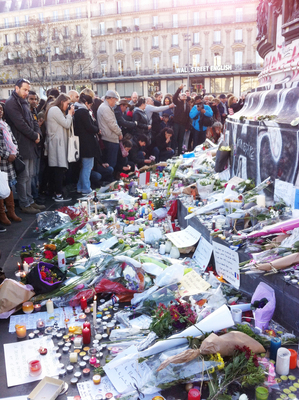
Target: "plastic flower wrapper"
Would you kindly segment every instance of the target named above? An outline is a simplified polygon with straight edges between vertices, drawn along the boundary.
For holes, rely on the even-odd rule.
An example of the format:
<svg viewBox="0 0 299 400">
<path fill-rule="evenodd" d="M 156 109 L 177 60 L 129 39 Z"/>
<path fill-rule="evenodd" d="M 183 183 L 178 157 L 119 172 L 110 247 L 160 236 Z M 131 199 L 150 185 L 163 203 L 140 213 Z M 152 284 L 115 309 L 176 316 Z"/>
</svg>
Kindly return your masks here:
<svg viewBox="0 0 299 400">
<path fill-rule="evenodd" d="M 269 177 L 266 179 L 258 185 L 253 189 L 249 191 L 244 193 L 244 200 L 245 202 L 249 202 L 252 197 L 256 195 L 260 192 L 269 188 L 269 187 L 273 182 L 271 179 L 271 177 Z"/>
<path fill-rule="evenodd" d="M 44 211 L 46 212 L 42 212 L 37 215 L 37 225 L 40 231 L 51 230 L 58 227 L 70 222 L 71 218 L 66 214 L 56 211 Z"/>
<path fill-rule="evenodd" d="M 156 307 L 157 307 L 159 303 L 163 303 L 165 306 L 169 306 L 171 302 L 175 300 L 175 299 L 178 295 L 178 287 L 177 283 L 172 285 L 166 286 L 161 288 L 148 296 L 146 300 L 143 301 L 143 304 L 139 305 L 136 309 L 136 311 L 141 311 L 151 315 L 153 309 L 152 307 L 154 303 Z"/>
<path fill-rule="evenodd" d="M 262 281 L 257 287 L 252 297 L 251 302 L 252 305 L 257 301 L 261 302 L 264 298 L 263 306 L 262 308 L 258 308 L 253 312 L 255 320 L 255 326 L 263 330 L 267 329 L 270 321 L 274 313 L 276 304 L 275 293 L 273 289 Z"/>
</svg>

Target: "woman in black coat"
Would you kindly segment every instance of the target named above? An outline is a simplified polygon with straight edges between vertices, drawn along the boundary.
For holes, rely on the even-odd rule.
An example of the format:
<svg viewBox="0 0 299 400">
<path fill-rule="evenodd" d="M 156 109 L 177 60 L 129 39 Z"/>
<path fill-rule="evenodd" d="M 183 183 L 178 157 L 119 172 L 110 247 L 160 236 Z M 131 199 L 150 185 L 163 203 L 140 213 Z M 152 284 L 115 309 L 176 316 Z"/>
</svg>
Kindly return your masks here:
<svg viewBox="0 0 299 400">
<path fill-rule="evenodd" d="M 91 192 L 90 174 L 94 164 L 94 158 L 99 156 L 98 152 L 100 151 L 97 136 L 99 129 L 97 123 L 93 118 L 90 111 L 93 101 L 92 97 L 83 93 L 81 93 L 78 104 L 76 102 L 76 109 L 74 117 L 74 127 L 75 135 L 79 136 L 80 144 L 80 156 L 82 165 L 77 186 L 77 193 L 87 194 Z"/>
<path fill-rule="evenodd" d="M 143 134 L 147 136 L 149 139 L 149 132 L 152 126 L 148 124 L 148 120 L 147 116 L 144 111 L 146 106 L 145 100 L 144 98 L 140 98 L 137 103 L 134 110 L 133 115 L 133 119 L 134 123 L 135 121 L 137 122 L 136 127 L 136 134 L 138 135 Z"/>
</svg>

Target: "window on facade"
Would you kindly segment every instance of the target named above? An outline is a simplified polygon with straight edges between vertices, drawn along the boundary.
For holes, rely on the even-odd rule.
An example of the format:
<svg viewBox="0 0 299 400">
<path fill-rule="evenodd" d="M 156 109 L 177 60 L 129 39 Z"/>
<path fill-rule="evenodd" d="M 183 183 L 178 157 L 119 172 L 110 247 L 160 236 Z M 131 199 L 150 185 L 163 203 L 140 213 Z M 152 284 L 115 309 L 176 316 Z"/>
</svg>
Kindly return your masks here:
<svg viewBox="0 0 299 400">
<path fill-rule="evenodd" d="M 100 41 L 100 52 L 104 53 L 105 51 L 106 53 L 106 42 L 104 41 Z"/>
<path fill-rule="evenodd" d="M 10 19 L 6 18 L 4 20 L 4 26 L 5 28 L 9 28 L 9 20 Z"/>
<path fill-rule="evenodd" d="M 235 42 L 242 42 L 242 29 L 236 29 L 235 32 Z"/>
<path fill-rule="evenodd" d="M 121 14 L 121 1 L 117 1 L 117 14 Z"/>
<path fill-rule="evenodd" d="M 118 93 L 120 96 L 121 97 L 131 97 L 131 95 L 133 92 L 137 92 L 139 96 L 142 96 L 143 94 L 143 83 L 141 82 L 118 82 L 115 84 L 115 88 Z M 106 93 L 105 91 L 104 94 Z"/>
<path fill-rule="evenodd" d="M 29 16 L 27 15 L 26 14 L 24 18 L 25 24 L 28 24 L 29 20 Z"/>
<path fill-rule="evenodd" d="M 139 37 L 135 37 L 134 40 L 134 49 L 140 49 L 140 38 Z"/>
<path fill-rule="evenodd" d="M 4 42 L 7 46 L 9 43 L 8 36 L 6 33 L 4 36 Z"/>
<path fill-rule="evenodd" d="M 195 67 L 199 67 L 200 65 L 200 54 L 193 54 L 192 57 L 192 66 Z"/>
<path fill-rule="evenodd" d="M 77 36 L 80 36 L 81 34 L 81 25 L 76 25 L 76 32 Z"/>
<path fill-rule="evenodd" d="M 139 0 L 135 0 L 134 3 L 135 12 L 138 12 L 139 10 Z"/>
<path fill-rule="evenodd" d="M 26 32 L 26 42 L 29 43 L 30 41 L 30 32 Z"/>
<path fill-rule="evenodd" d="M 264 61 L 263 58 L 262 59 L 257 51 L 256 52 L 256 67 L 258 68 L 262 68 L 263 66 Z"/>
<path fill-rule="evenodd" d="M 104 76 L 108 75 L 107 74 L 107 63 L 105 62 L 106 63 L 101 63 L 101 74 Z"/>
<path fill-rule="evenodd" d="M 69 20 L 70 18 L 70 14 L 69 9 L 65 9 L 67 10 L 64 10 L 64 18 L 65 20 Z"/>
<path fill-rule="evenodd" d="M 214 23 L 216 24 L 220 24 L 221 22 L 221 10 L 215 10 L 214 13 Z"/>
<path fill-rule="evenodd" d="M 172 45 L 173 47 L 178 46 L 178 34 L 173 34 L 172 37 Z"/>
<path fill-rule="evenodd" d="M 101 98 L 103 96 L 104 96 L 108 89 L 108 84 L 99 84 L 101 85 L 97 85 L 97 95 Z"/>
<path fill-rule="evenodd" d="M 214 43 L 220 43 L 221 41 L 221 31 L 214 31 Z"/>
<path fill-rule="evenodd" d="M 155 73 L 159 73 L 159 57 L 154 57 L 152 58 L 153 68 L 153 72 Z"/>
<path fill-rule="evenodd" d="M 159 46 L 159 36 L 153 36 L 152 39 L 152 47 L 154 48 L 158 48 Z"/>
<path fill-rule="evenodd" d="M 215 53 L 214 56 L 214 66 L 220 66 L 221 64 L 221 55 L 219 53 Z"/>
<path fill-rule="evenodd" d="M 54 49 L 56 55 L 59 55 L 60 52 L 59 47 L 55 47 L 55 51 Z"/>
<path fill-rule="evenodd" d="M 172 18 L 173 24 L 173 28 L 178 28 L 178 14 L 173 14 Z"/>
<path fill-rule="evenodd" d="M 157 27 L 158 23 L 158 16 L 153 16 L 153 26 L 156 27 Z"/>
<path fill-rule="evenodd" d="M 158 9 L 158 0 L 153 0 L 153 9 Z"/>
<path fill-rule="evenodd" d="M 243 8 L 236 8 L 236 22 L 243 22 Z"/>
<path fill-rule="evenodd" d="M 247 76 L 245 77 L 241 77 L 241 94 L 252 90 L 253 89 L 257 88 L 259 84 L 257 76 Z"/>
<path fill-rule="evenodd" d="M 43 13 L 39 13 L 39 21 L 42 22 L 44 21 L 44 18 Z"/>
<path fill-rule="evenodd" d="M 81 54 L 82 52 L 82 45 L 80 44 L 78 44 L 78 53 Z"/>
<path fill-rule="evenodd" d="M 172 7 L 174 7 L 174 8 L 178 6 L 177 1 L 178 0 L 172 0 Z"/>
<path fill-rule="evenodd" d="M 66 39 L 69 35 L 69 29 L 66 25 L 64 28 L 64 36 Z"/>
<path fill-rule="evenodd" d="M 117 67 L 118 73 L 119 75 L 123 75 L 124 65 L 123 60 L 117 60 Z"/>
<path fill-rule="evenodd" d="M 105 34 L 105 23 L 104 22 L 100 22 L 99 25 L 100 34 L 103 35 L 101 34 Z"/>
<path fill-rule="evenodd" d="M 243 58 L 243 52 L 241 51 L 236 51 L 235 54 L 235 66 L 240 67 L 242 66 Z"/>
<path fill-rule="evenodd" d="M 17 15 L 15 18 L 15 26 L 18 27 L 20 26 L 19 19 L 19 18 Z"/>
<path fill-rule="evenodd" d="M 61 67 L 58 66 L 54 69 L 56 69 L 56 74 L 57 76 L 61 75 Z"/>
<path fill-rule="evenodd" d="M 193 35 L 193 43 L 195 44 L 199 44 L 199 32 L 194 32 Z"/>
<path fill-rule="evenodd" d="M 81 18 L 81 14 L 82 16 L 81 12 L 81 8 L 76 8 L 76 16 L 77 18 Z"/>
<path fill-rule="evenodd" d="M 211 83 L 211 93 L 215 94 L 228 93 L 233 92 L 233 78 L 231 77 L 226 77 L 222 78 L 211 78 L 210 85 Z"/>
<path fill-rule="evenodd" d="M 141 68 L 141 60 L 139 59 L 135 59 L 134 62 L 134 67 L 136 74 L 140 74 Z"/>
<path fill-rule="evenodd" d="M 57 21 L 58 21 L 58 12 L 57 11 L 53 11 L 53 18 L 52 18 L 54 22 Z"/>
<path fill-rule="evenodd" d="M 117 28 L 120 29 L 122 28 L 122 21 L 121 20 L 117 20 L 116 23 Z"/>
<path fill-rule="evenodd" d="M 29 50 L 27 50 L 27 54 L 26 52 L 28 58 L 31 58 L 32 56 L 32 52 Z"/>
<path fill-rule="evenodd" d="M 15 36 L 15 42 L 17 45 L 20 41 L 20 37 L 19 33 L 16 33 Z"/>
<path fill-rule="evenodd" d="M 123 50 L 122 39 L 118 39 L 117 41 L 116 39 L 116 49 L 117 51 L 121 51 Z"/>
<path fill-rule="evenodd" d="M 134 26 L 139 28 L 139 18 L 134 18 Z"/>
<path fill-rule="evenodd" d="M 194 12 L 193 21 L 193 25 L 195 26 L 199 25 L 199 12 Z"/>
<path fill-rule="evenodd" d="M 179 55 L 176 55 L 172 56 L 172 66 L 173 72 L 176 72 L 176 69 L 179 68 Z"/>
<path fill-rule="evenodd" d="M 184 81 L 180 80 L 168 80 L 167 83 L 167 93 L 175 93 L 177 89 L 182 83 Z"/>
<path fill-rule="evenodd" d="M 102 17 L 105 13 L 105 3 L 103 2 L 101 3 L 100 4 L 100 14 Z"/>
</svg>

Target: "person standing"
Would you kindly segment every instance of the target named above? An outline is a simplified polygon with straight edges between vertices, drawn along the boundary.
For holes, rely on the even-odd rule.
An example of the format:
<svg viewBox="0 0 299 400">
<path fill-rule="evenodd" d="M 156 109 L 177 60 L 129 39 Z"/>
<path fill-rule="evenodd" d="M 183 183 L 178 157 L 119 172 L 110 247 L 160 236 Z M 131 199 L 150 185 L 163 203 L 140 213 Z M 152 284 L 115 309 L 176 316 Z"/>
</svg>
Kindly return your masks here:
<svg viewBox="0 0 299 400">
<path fill-rule="evenodd" d="M 37 156 L 36 149 L 36 144 L 40 143 L 41 133 L 38 123 L 32 117 L 27 100 L 30 88 L 30 82 L 25 79 L 19 79 L 16 83 L 14 92 L 12 94 L 6 102 L 5 109 L 7 122 L 11 129 L 17 141 L 19 149 L 19 153 L 22 157 L 25 164 L 25 170 L 18 175 L 17 184 L 16 186 L 19 199 L 19 205 L 21 212 L 25 213 L 34 214 L 40 212 L 41 207 L 34 202 L 31 189 L 31 183 L 34 172 L 34 167 Z"/>
<path fill-rule="evenodd" d="M 187 95 L 184 93 L 180 93 L 184 86 L 182 83 L 179 87 L 173 97 L 173 102 L 176 106 L 174 113 L 174 122 L 173 129 L 174 133 L 172 139 L 172 144 L 171 148 L 175 151 L 177 147 L 179 156 L 182 152 L 182 147 L 184 139 L 185 132 L 189 130 L 189 126 L 190 122 L 189 117 L 190 107 L 187 101 Z"/>
<path fill-rule="evenodd" d="M 138 136 L 142 134 L 147 136 L 148 140 L 149 143 L 150 141 L 150 134 L 149 132 L 151 128 L 151 126 L 149 123 L 146 113 L 145 114 L 146 102 L 145 100 L 142 96 L 138 101 L 134 109 L 133 116 L 133 120 L 135 124 L 137 122 L 136 132 Z"/>
<path fill-rule="evenodd" d="M 134 106 L 135 106 L 138 100 L 138 94 L 137 92 L 133 92 L 131 96 L 131 101 L 130 99 L 129 105 Z"/>
<path fill-rule="evenodd" d="M 115 168 L 117 162 L 117 158 L 119 147 L 119 141 L 123 138 L 121 130 L 117 123 L 117 121 L 113 110 L 119 98 L 115 91 L 111 90 L 108 90 L 105 95 L 105 99 L 98 109 L 97 114 L 97 119 L 99 128 L 101 132 L 103 142 L 105 147 L 106 155 L 106 160 L 109 165 L 113 168 Z"/>
<path fill-rule="evenodd" d="M 192 125 L 194 129 L 193 132 L 193 150 L 197 146 L 203 143 L 206 139 L 206 134 L 207 128 L 203 122 L 203 116 L 209 117 L 213 117 L 213 112 L 210 106 L 206 105 L 200 96 L 195 96 L 195 104 L 190 112 L 190 117 L 192 120 Z"/>
<path fill-rule="evenodd" d="M 221 119 L 221 123 L 224 125 L 226 118 L 228 114 L 227 102 L 227 98 L 225 94 L 221 94 L 219 97 L 220 103 L 218 104 L 218 108 L 220 115 Z"/>
<path fill-rule="evenodd" d="M 125 119 L 126 110 L 129 105 L 128 101 L 124 99 L 119 101 L 119 103 L 115 109 L 115 116 L 118 124 L 122 131 L 122 135 L 125 136 L 125 134 L 130 133 L 128 134 L 133 134 L 137 124 L 137 122 L 129 121 Z"/>
<path fill-rule="evenodd" d="M 51 167 L 54 180 L 54 187 L 55 195 L 54 200 L 57 202 L 71 201 L 71 198 L 63 197 L 63 185 L 64 175 L 68 168 L 68 140 L 69 130 L 71 126 L 74 113 L 74 107 L 72 104 L 69 109 L 70 97 L 62 93 L 58 97 L 55 101 L 51 103 L 46 113 L 47 142 L 48 160 L 49 167 Z M 67 116 L 65 114 L 68 109 Z"/>
<path fill-rule="evenodd" d="M 67 95 L 70 97 L 70 100 L 72 104 L 73 104 L 79 101 L 79 93 L 75 90 L 70 90 Z"/>
</svg>

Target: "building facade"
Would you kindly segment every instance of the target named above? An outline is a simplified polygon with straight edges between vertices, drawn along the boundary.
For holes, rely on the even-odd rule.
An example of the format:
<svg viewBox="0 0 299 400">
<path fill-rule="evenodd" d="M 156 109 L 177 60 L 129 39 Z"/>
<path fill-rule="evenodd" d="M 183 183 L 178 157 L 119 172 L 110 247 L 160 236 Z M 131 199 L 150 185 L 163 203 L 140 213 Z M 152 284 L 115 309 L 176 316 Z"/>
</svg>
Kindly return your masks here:
<svg viewBox="0 0 299 400">
<path fill-rule="evenodd" d="M 1 74 L 0 97 L 6 98 L 13 89 L 13 83 L 20 76 L 27 76 L 41 95 L 47 87 L 59 86 L 68 91 L 71 87 L 90 86 L 101 96 L 109 89 L 116 89 L 122 97 L 131 95 L 133 91 L 146 96 L 160 90 L 164 93 L 173 93 L 182 82 L 192 91 L 201 92 L 203 88 L 209 93 L 215 94 L 232 92 L 239 95 L 256 87 L 258 83 L 257 77 L 262 68 L 262 60 L 256 51 L 257 45 L 257 0 L 248 1 L 242 0 L 149 0 L 145 2 L 140 0 L 84 0 L 7 0 L 0 2 L 0 35 L 2 39 L 3 47 L 0 53 Z"/>
</svg>

